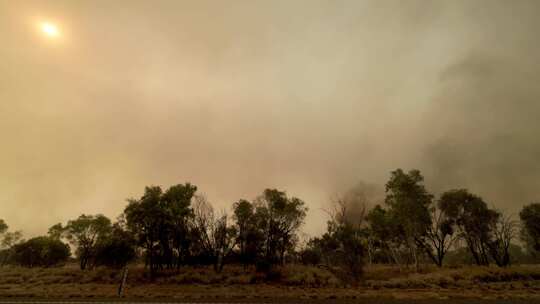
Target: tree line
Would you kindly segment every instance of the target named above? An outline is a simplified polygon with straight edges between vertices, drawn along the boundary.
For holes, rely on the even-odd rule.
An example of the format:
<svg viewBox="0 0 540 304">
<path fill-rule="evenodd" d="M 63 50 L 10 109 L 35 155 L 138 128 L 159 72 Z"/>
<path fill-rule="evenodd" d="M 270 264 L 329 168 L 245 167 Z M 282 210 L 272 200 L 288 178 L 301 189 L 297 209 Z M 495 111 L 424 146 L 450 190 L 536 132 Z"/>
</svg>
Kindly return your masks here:
<svg viewBox="0 0 540 304">
<path fill-rule="evenodd" d="M 407 172 L 399 169 L 392 172 L 389 180 L 386 184 L 384 202 L 369 209 L 365 208 L 356 217 L 347 216 L 347 208 L 351 206 L 347 201 L 337 200 L 338 208 L 328 225 L 328 231 L 323 236 L 314 238 L 309 243 L 304 253 L 307 259 L 314 263 L 336 261 L 336 253 L 352 256 L 347 258 L 357 261 L 365 260 L 369 263 L 391 263 L 403 267 L 414 266 L 417 270 L 420 263 L 428 261 L 440 267 L 444 265 L 445 258 L 453 250 L 469 257 L 474 264 L 485 266 L 492 264 L 502 267 L 511 265 L 511 252 L 519 238 L 525 245 L 527 252 L 533 255 L 540 253 L 540 202 L 526 205 L 519 214 L 521 223 L 504 213 L 490 208 L 482 198 L 464 189 L 454 189 L 444 192 L 437 198 L 426 190 L 423 177 L 418 169 Z M 354 270 L 348 269 L 353 275 L 360 275 L 361 263 Z M 362 250 L 357 251 L 350 249 L 355 241 Z M 355 264 L 348 262 L 350 268 Z"/>
<path fill-rule="evenodd" d="M 152 277 L 163 271 L 177 270 L 186 265 L 197 266 L 211 265 L 216 272 L 221 272 L 227 263 L 239 264 L 265 272 L 290 262 L 318 265 L 329 269 L 344 278 L 357 280 L 361 276 L 364 263 L 385 263 L 418 269 L 420 265 L 429 262 L 441 267 L 452 250 L 466 256 L 477 265 L 495 264 L 501 267 L 511 265 L 511 248 L 519 239 L 531 255 L 540 253 L 540 202 L 526 205 L 519 214 L 520 222 L 501 212 L 490 208 L 482 198 L 464 189 L 449 190 L 436 197 L 425 188 L 423 175 L 417 170 L 405 171 L 398 169 L 392 172 L 385 188 L 384 200 L 370 208 L 371 203 L 367 197 L 352 199 L 343 196 L 333 201 L 325 234 L 302 243 L 300 231 L 308 211 L 305 202 L 278 189 L 267 189 L 253 200 L 240 200 L 232 204 L 232 213 L 215 209 L 205 196 L 199 193 L 197 187 L 189 183 L 174 185 L 166 189 L 156 186 L 146 187 L 141 197 L 129 199 L 123 213 L 113 222 L 103 215 L 82 215 L 65 223 L 54 224 L 45 236 L 23 240 L 21 232 L 10 232 L 5 222 L 0 220 L 1 249 L 0 265 L 15 264 L 30 267 L 48 267 L 64 263 L 70 258 L 72 247 L 81 270 L 98 266 L 121 267 L 137 259 L 144 263 Z"/>
</svg>

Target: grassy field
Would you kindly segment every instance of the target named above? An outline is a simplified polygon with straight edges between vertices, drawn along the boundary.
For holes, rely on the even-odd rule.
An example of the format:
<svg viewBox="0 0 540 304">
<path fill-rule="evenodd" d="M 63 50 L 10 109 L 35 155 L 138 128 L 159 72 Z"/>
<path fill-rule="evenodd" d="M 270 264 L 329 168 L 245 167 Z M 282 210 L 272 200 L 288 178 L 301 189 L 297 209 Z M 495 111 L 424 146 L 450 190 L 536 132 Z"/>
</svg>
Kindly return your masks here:
<svg viewBox="0 0 540 304">
<path fill-rule="evenodd" d="M 409 270 L 400 271 L 397 267 L 385 266 L 366 267 L 363 281 L 356 285 L 347 285 L 342 283 L 329 271 L 315 267 L 297 266 L 290 266 L 277 270 L 269 277 L 235 266 L 229 266 L 220 274 L 216 274 L 209 268 L 184 268 L 177 272 L 166 272 L 155 280 L 150 280 L 142 267 L 130 267 L 126 296 L 132 298 L 170 298 L 190 300 L 219 298 L 240 299 L 269 299 L 273 298 L 308 299 L 354 299 L 372 297 L 405 298 L 409 299 L 430 298 L 444 299 L 451 298 L 471 298 L 494 299 L 519 298 L 524 299 L 540 298 L 540 265 L 516 266 L 505 269 L 493 267 L 472 267 L 450 268 L 423 267 L 419 274 Z M 81 271 L 72 265 L 59 268 L 36 268 L 32 269 L 15 267 L 0 268 L 0 298 L 46 298 L 110 298 L 116 296 L 118 285 L 121 279 L 121 271 L 102 268 L 85 271 Z"/>
</svg>

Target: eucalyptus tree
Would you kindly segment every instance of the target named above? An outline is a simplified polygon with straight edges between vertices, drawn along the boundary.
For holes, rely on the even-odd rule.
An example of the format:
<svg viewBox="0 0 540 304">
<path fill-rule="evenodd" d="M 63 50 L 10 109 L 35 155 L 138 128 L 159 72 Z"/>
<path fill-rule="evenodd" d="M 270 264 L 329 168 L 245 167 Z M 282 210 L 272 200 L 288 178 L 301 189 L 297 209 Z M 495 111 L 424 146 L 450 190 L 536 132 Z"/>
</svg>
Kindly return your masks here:
<svg viewBox="0 0 540 304">
<path fill-rule="evenodd" d="M 404 262 L 403 253 L 402 247 L 403 248 L 405 244 L 400 224 L 393 218 L 393 214 L 386 210 L 381 205 L 377 205 L 367 213 L 367 221 L 369 225 L 369 230 L 374 244 L 373 246 L 387 257 L 388 262 L 393 262 L 401 269 Z"/>
<path fill-rule="evenodd" d="M 0 219 L 0 235 L 1 239 L 0 244 L 0 266 L 6 265 L 13 257 L 14 249 L 13 251 L 14 246 L 22 241 L 22 231 L 8 231 L 9 227 L 4 221 Z"/>
<path fill-rule="evenodd" d="M 251 202 L 242 199 L 233 204 L 233 217 L 237 232 L 237 238 L 236 243 L 238 247 L 240 261 L 246 268 L 248 264 L 255 262 L 259 250 L 261 246 L 262 234 L 257 224 L 257 219 L 255 211 L 255 206 Z"/>
<path fill-rule="evenodd" d="M 12 247 L 21 241 L 23 236 L 21 231 L 8 231 L 4 233 L 3 238 L 0 244 L 0 248 L 8 249 Z"/>
<path fill-rule="evenodd" d="M 164 193 L 161 187 L 157 186 L 146 187 L 143 196 L 139 199 L 128 199 L 128 205 L 123 212 L 127 228 L 135 237 L 139 246 L 143 247 L 145 251 L 146 263 L 153 275 L 165 265 L 168 268 L 179 268 L 182 262 L 189 253 L 189 249 L 193 240 L 189 225 L 193 215 L 191 204 L 192 199 L 197 191 L 197 187 L 189 183 L 170 186 Z"/>
<path fill-rule="evenodd" d="M 60 240 L 65 232 L 65 228 L 63 227 L 61 223 L 57 223 L 49 228 L 48 231 L 48 236 L 54 239 Z"/>
<path fill-rule="evenodd" d="M 422 246 L 423 240 L 432 224 L 429 208 L 432 203 L 433 195 L 428 192 L 423 183 L 424 179 L 419 170 L 411 170 L 406 174 L 401 168 L 391 172 L 390 180 L 386 184 L 386 195 L 385 202 L 389 208 L 388 211 L 393 219 L 400 225 L 400 230 L 406 246 L 413 259 L 416 268 L 418 271 L 419 262 L 418 253 Z"/>
<path fill-rule="evenodd" d="M 79 260 L 81 270 L 86 269 L 90 261 L 95 257 L 96 249 L 96 244 L 108 237 L 111 231 L 111 221 L 105 216 L 101 214 L 95 215 L 87 215 L 83 214 L 76 219 L 70 220 L 62 230 L 63 231 L 62 235 L 76 248 L 76 254 Z M 54 236 L 56 228 L 60 230 L 60 227 L 55 225 L 52 230 L 51 235 Z"/>
<path fill-rule="evenodd" d="M 264 249 L 263 255 L 266 262 L 272 265 L 277 263 L 284 264 L 284 253 L 294 245 L 295 236 L 304 221 L 308 209 L 303 201 L 295 197 L 288 198 L 285 192 L 274 189 L 266 189 L 260 197 L 258 197 L 255 204 L 256 208 L 255 216 L 257 216 L 258 226 L 261 230 L 264 237 L 263 245 Z"/>
<path fill-rule="evenodd" d="M 431 215 L 431 224 L 427 229 L 425 237 L 421 239 L 421 244 L 429 258 L 439 267 L 443 267 L 444 258 L 458 239 L 458 234 L 452 224 L 452 220 L 441 210 L 433 206 L 430 211 Z"/>
<path fill-rule="evenodd" d="M 158 269 L 158 260 L 156 255 L 156 251 L 160 236 L 160 228 L 163 215 L 163 211 L 160 205 L 162 193 L 161 187 L 155 186 L 150 187 L 146 187 L 143 196 L 139 199 L 128 199 L 128 204 L 124 211 L 127 226 L 136 238 L 138 245 L 145 249 L 146 259 L 146 264 L 150 269 L 151 276 L 154 276 Z"/>
<path fill-rule="evenodd" d="M 442 212 L 444 212 L 453 225 L 459 230 L 460 237 L 464 239 L 471 254 L 477 265 L 489 265 L 489 244 L 493 237 L 492 233 L 493 229 L 499 219 L 500 214 L 493 210 L 489 209 L 487 205 L 482 198 L 469 192 L 467 189 L 454 189 L 446 192 L 442 194 L 439 202 L 439 206 Z"/>
<path fill-rule="evenodd" d="M 189 223 L 193 216 L 193 211 L 191 207 L 192 200 L 197 190 L 196 186 L 189 183 L 172 185 L 161 197 L 161 204 L 164 209 L 164 214 L 163 229 L 168 235 L 161 236 L 163 247 L 174 248 L 170 253 L 167 259 L 169 264 L 176 260 L 176 268 L 178 269 L 185 260 L 189 252 L 190 241 Z"/>
</svg>

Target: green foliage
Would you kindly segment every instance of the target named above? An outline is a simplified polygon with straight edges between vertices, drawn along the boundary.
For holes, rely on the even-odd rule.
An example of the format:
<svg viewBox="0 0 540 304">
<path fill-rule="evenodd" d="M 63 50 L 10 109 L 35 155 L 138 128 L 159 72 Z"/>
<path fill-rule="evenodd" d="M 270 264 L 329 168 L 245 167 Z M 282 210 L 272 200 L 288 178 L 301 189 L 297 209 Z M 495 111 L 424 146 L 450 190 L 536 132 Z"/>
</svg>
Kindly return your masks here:
<svg viewBox="0 0 540 304">
<path fill-rule="evenodd" d="M 21 241 L 22 237 L 22 232 L 20 231 L 16 231 L 12 232 L 6 232 L 3 237 L 2 241 L 0 245 L 4 248 L 10 248 L 14 245 Z"/>
<path fill-rule="evenodd" d="M 15 232 L 8 231 L 8 225 L 0 218 L 0 236 L 2 238 L 0 242 L 0 266 L 4 265 L 8 263 L 12 260 L 13 256 L 13 246 L 19 243 L 22 239 L 22 231 L 13 231 Z"/>
<path fill-rule="evenodd" d="M 377 205 L 372 209 L 370 210 L 367 216 L 367 220 L 369 224 L 369 231 L 371 235 L 371 242 L 374 248 L 383 253 L 388 257 L 384 262 L 389 262 L 391 261 L 399 265 L 401 262 L 398 252 L 402 244 L 404 243 L 403 238 L 403 231 L 398 221 L 394 220 L 393 214 L 389 212 L 379 205 Z"/>
<path fill-rule="evenodd" d="M 175 263 L 177 268 L 191 256 L 190 248 L 192 248 L 191 243 L 198 237 L 191 234 L 190 225 L 193 215 L 190 205 L 197 188 L 196 186 L 187 183 L 171 186 L 164 194 L 160 186 L 146 187 L 144 195 L 139 199 L 130 199 L 124 213 L 128 230 L 134 235 L 138 245 L 143 247 L 146 252 L 147 263 L 150 267 L 153 276 L 163 262 L 168 268 L 172 268 Z"/>
<path fill-rule="evenodd" d="M 128 200 L 129 204 L 124 211 L 128 229 L 135 235 L 139 245 L 144 247 L 146 250 L 147 263 L 149 264 L 152 275 L 158 267 L 155 257 L 156 246 L 160 238 L 160 232 L 162 220 L 166 215 L 161 205 L 161 201 L 162 191 L 160 187 L 153 186 L 151 187 L 146 187 L 144 195 L 138 200 L 132 199 Z"/>
<path fill-rule="evenodd" d="M 241 200 L 233 204 L 235 227 L 237 234 L 236 242 L 238 249 L 238 259 L 246 268 L 248 264 L 255 264 L 260 272 L 270 272 L 274 264 L 284 265 L 285 257 L 288 252 L 294 251 L 297 239 L 297 233 L 304 221 L 307 211 L 304 201 L 294 197 L 288 198 L 285 192 L 274 189 L 266 189 L 253 203 L 246 200 Z"/>
<path fill-rule="evenodd" d="M 96 267 L 102 265 L 117 268 L 123 267 L 128 263 L 136 258 L 136 242 L 130 233 L 122 229 L 119 225 L 115 224 L 109 237 L 101 240 L 96 246 L 95 263 Z"/>
<path fill-rule="evenodd" d="M 361 218 L 353 220 L 348 211 L 347 204 L 341 200 L 336 203 L 336 209 L 327 225 L 327 231 L 322 237 L 313 239 L 308 243 L 308 247 L 305 252 L 311 252 L 315 258 L 320 259 L 328 268 L 333 270 L 343 281 L 357 283 L 361 277 L 363 268 L 363 260 L 365 252 L 366 235 L 362 225 L 365 216 L 360 215 Z"/>
<path fill-rule="evenodd" d="M 252 203 L 246 200 L 240 200 L 233 204 L 234 218 L 238 234 L 236 242 L 238 246 L 240 262 L 246 266 L 246 265 L 255 263 L 261 244 L 263 240 L 263 236 L 257 224 L 257 217 L 255 213 L 255 208 Z"/>
<path fill-rule="evenodd" d="M 415 238 L 419 238 L 425 235 L 431 223 L 431 218 L 429 212 L 429 207 L 432 202 L 433 196 L 429 194 L 422 183 L 424 179 L 419 170 L 412 170 L 405 174 L 400 168 L 390 173 L 391 177 L 386 186 L 386 194 L 385 202 L 389 207 L 389 212 L 394 220 L 400 225 L 406 240 L 411 246 Z"/>
<path fill-rule="evenodd" d="M 399 232 L 404 244 L 407 248 L 417 268 L 419 263 L 419 250 L 425 247 L 423 241 L 432 225 L 432 220 L 429 209 L 432 202 L 433 196 L 428 192 L 423 184 L 424 179 L 419 170 L 411 170 L 407 173 L 400 169 L 391 172 L 390 180 L 386 183 L 386 195 L 385 202 L 389 208 L 388 210 L 389 216 L 399 227 L 394 232 Z"/>
<path fill-rule="evenodd" d="M 22 243 L 18 244 L 13 247 L 13 255 L 12 259 L 14 263 L 27 267 L 37 267 L 35 266 L 48 267 L 53 266 L 67 261 L 70 255 L 70 247 L 58 240 L 52 239 L 48 237 L 36 237 Z"/>
<path fill-rule="evenodd" d="M 197 194 L 197 187 L 189 183 L 174 185 L 164 191 L 158 186 L 146 187 L 143 195 L 138 199 L 130 199 L 114 227 L 109 219 L 102 215 L 82 215 L 63 226 L 60 222 L 49 229 L 47 240 L 59 244 L 63 238 L 75 246 L 81 269 L 102 265 L 116 268 L 124 266 L 135 258 L 139 247 L 153 279 L 158 270 L 171 269 L 180 270 L 181 265 L 203 266 L 212 264 L 218 276 L 226 263 L 241 262 L 246 270 L 253 264 L 261 276 L 271 276 L 280 271 L 276 265 L 284 265 L 286 260 L 300 261 L 306 265 L 325 266 L 342 279 L 358 281 L 363 272 L 365 253 L 370 262 L 395 263 L 400 268 L 429 259 L 442 268 L 444 258 L 457 238 L 465 240 L 467 251 L 449 252 L 453 264 L 473 261 L 479 265 L 487 265 L 493 262 L 500 266 L 507 266 L 512 262 L 526 259 L 520 248 L 513 245 L 515 225 L 511 218 L 489 208 L 481 198 L 463 189 L 445 191 L 436 202 L 424 185 L 424 179 L 419 170 L 405 171 L 398 169 L 393 171 L 386 185 L 385 206 L 377 205 L 368 212 L 366 193 L 357 191 L 335 201 L 335 209 L 324 235 L 310 240 L 302 251 L 297 252 L 298 232 L 306 217 L 307 209 L 303 201 L 276 189 L 266 189 L 254 201 L 240 200 L 233 204 L 233 221 L 223 212 L 218 214 L 204 196 Z M 19 249 L 17 258 L 31 266 L 40 265 L 39 259 L 24 258 L 30 256 L 19 243 L 21 232 L 7 232 L 7 225 L 0 219 L 0 232 L 3 236 L 0 264 L 15 257 L 15 248 Z M 532 204 L 525 207 L 520 214 L 523 225 L 522 236 L 530 248 L 539 248 L 539 224 L 540 204 Z M 44 242 L 33 240 L 29 245 L 36 246 Z"/>
<path fill-rule="evenodd" d="M 470 193 L 466 189 L 449 190 L 443 193 L 439 201 L 439 207 L 448 217 L 451 222 L 459 229 L 461 237 L 465 239 L 471 254 L 478 265 L 489 265 L 489 246 L 492 236 L 493 228 L 496 224 L 500 216 L 497 212 L 489 209 L 484 201 L 480 197 Z"/>
<path fill-rule="evenodd" d="M 96 245 L 108 237 L 111 231 L 111 221 L 103 215 L 99 214 L 94 216 L 92 215 L 85 215 L 83 214 L 76 219 L 68 221 L 66 227 L 62 229 L 58 224 L 54 226 L 49 230 L 49 234 L 54 238 L 62 233 L 72 245 L 76 247 L 76 253 L 80 263 L 80 269 L 85 270 L 89 262 L 95 257 Z"/>
<path fill-rule="evenodd" d="M 257 226 L 260 230 L 263 237 L 262 247 L 263 249 L 262 257 L 272 265 L 277 263 L 284 264 L 284 259 L 286 251 L 294 246 L 295 238 L 295 234 L 303 223 L 308 209 L 303 201 L 294 197 L 288 198 L 285 192 L 280 191 L 276 189 L 266 189 L 256 202 L 255 216 L 257 222 Z"/>
<path fill-rule="evenodd" d="M 333 252 L 334 257 L 337 265 L 343 269 L 347 275 L 351 276 L 354 281 L 358 281 L 360 278 L 362 273 L 364 250 L 362 235 L 361 231 L 356 227 L 349 223 L 343 223 L 329 230 L 330 237 L 335 239 L 338 245 Z"/>
<path fill-rule="evenodd" d="M 63 227 L 61 223 L 57 223 L 49 228 L 48 232 L 48 236 L 54 239 L 56 239 L 60 240 L 65 232 L 66 229 Z"/>
</svg>

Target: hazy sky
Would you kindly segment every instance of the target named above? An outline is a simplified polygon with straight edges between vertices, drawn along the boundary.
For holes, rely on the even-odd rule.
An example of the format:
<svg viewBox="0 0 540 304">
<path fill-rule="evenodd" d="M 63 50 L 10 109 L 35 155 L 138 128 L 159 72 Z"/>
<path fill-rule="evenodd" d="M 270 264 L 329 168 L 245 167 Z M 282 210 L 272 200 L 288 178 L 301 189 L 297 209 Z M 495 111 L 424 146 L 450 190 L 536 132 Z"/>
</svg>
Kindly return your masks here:
<svg viewBox="0 0 540 304">
<path fill-rule="evenodd" d="M 14 229 L 22 229 L 27 236 L 45 233 L 49 225 L 87 213 L 102 213 L 114 219 L 126 206 L 125 198 L 141 196 L 145 185 L 168 185 L 191 181 L 220 209 L 240 198 L 252 199 L 266 187 L 276 187 L 305 200 L 310 208 L 305 231 L 312 235 L 323 231 L 327 217 L 321 210 L 333 194 L 347 190 L 361 181 L 383 185 L 391 170 L 417 168 L 423 172 L 432 192 L 465 186 L 499 208 L 515 212 L 524 204 L 540 198 L 540 1 L 430 1 L 269 1 L 81 1 L 22 1 L 0 0 L 0 216 Z M 56 23 L 61 34 L 55 38 L 45 36 L 38 27 L 44 21 Z"/>
</svg>

